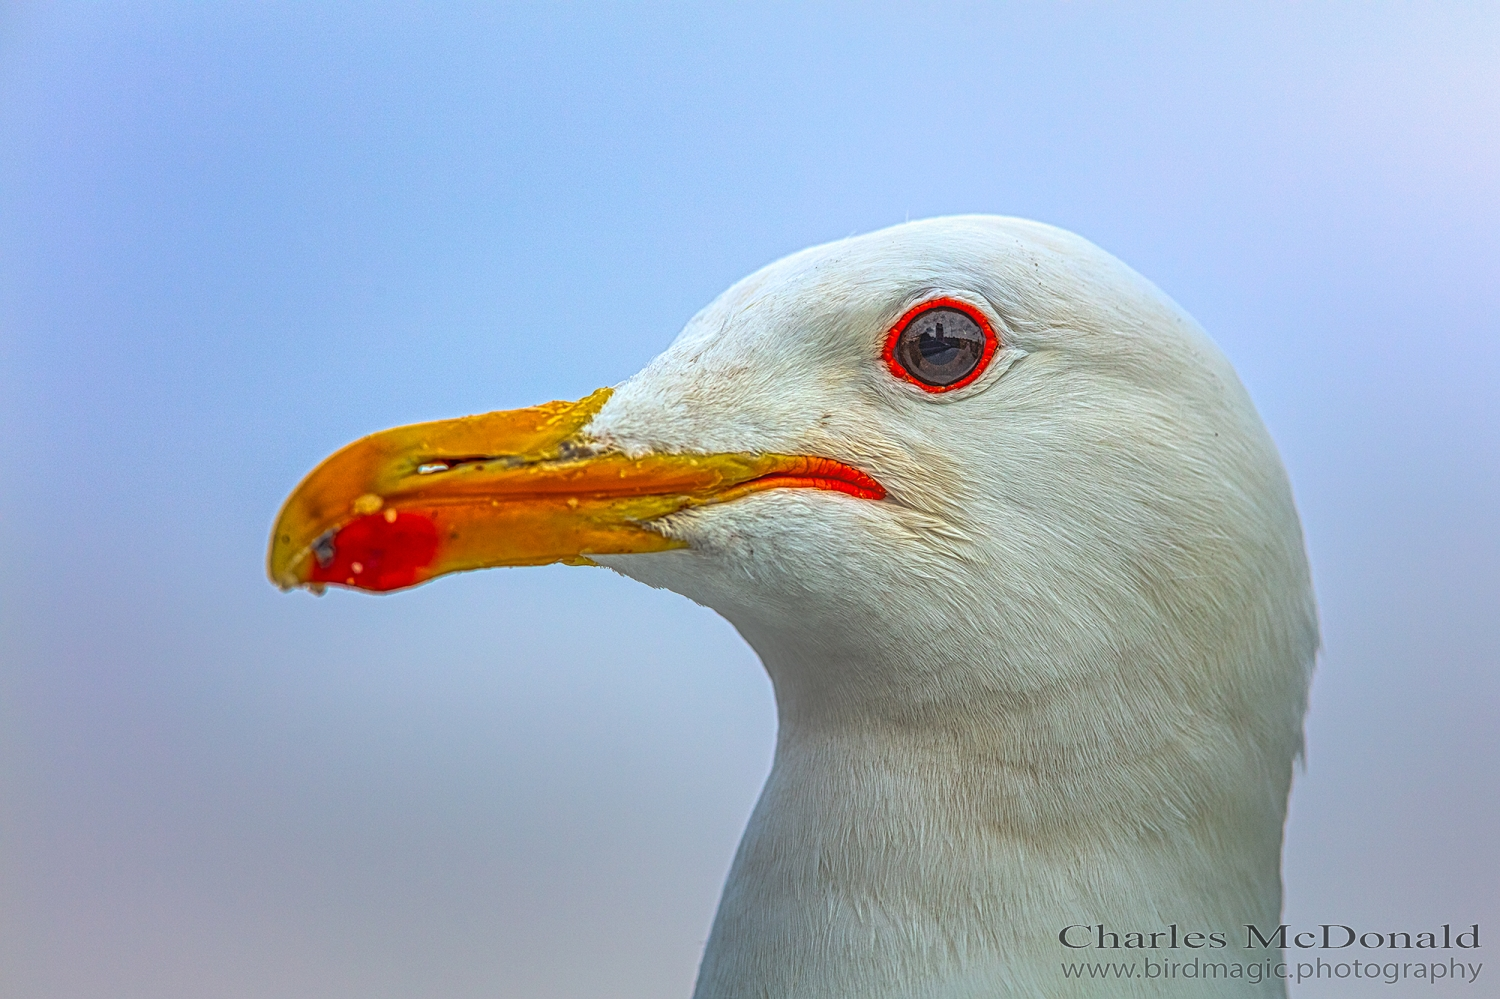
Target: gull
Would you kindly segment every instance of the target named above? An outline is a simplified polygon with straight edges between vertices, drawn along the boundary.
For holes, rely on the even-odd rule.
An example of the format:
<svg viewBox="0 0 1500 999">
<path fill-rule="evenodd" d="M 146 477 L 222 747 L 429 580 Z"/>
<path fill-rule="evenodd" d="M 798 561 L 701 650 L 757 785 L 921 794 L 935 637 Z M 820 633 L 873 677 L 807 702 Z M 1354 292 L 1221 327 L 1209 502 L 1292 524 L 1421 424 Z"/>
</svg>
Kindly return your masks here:
<svg viewBox="0 0 1500 999">
<path fill-rule="evenodd" d="M 774 686 L 779 721 L 774 763 L 732 863 L 699 971 L 695 996 L 944 999 L 1008 996 L 1284 996 L 1275 950 L 1243 950 L 1246 925 L 1270 934 L 1280 922 L 1282 829 L 1319 635 L 1308 562 L 1290 487 L 1274 444 L 1232 367 L 1202 329 L 1155 285 L 1083 238 L 1040 223 L 988 215 L 917 221 L 797 252 L 740 281 L 691 319 L 668 349 L 628 381 L 580 400 L 397 428 L 357 440 L 319 465 L 288 498 L 271 537 L 269 575 L 282 588 L 396 590 L 460 570 L 557 562 L 601 566 L 715 609 L 755 648 Z M 1084 979 L 1076 961 L 1136 961 L 1135 979 Z M 1245 965 L 1190 982 L 1167 978 L 1195 959 Z"/>
</svg>

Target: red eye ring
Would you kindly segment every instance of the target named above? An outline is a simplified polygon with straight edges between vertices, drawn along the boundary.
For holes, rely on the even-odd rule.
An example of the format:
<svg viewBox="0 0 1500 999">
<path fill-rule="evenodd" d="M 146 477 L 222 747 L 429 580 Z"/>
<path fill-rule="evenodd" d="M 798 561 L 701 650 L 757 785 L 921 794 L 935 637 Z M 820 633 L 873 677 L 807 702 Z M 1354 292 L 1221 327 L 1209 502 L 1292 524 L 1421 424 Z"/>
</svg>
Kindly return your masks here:
<svg viewBox="0 0 1500 999">
<path fill-rule="evenodd" d="M 915 385 L 927 392 L 936 394 L 955 390 L 973 383 L 985 370 L 999 346 L 999 340 L 988 318 L 973 305 L 950 297 L 941 297 L 925 300 L 909 309 L 889 331 L 883 352 L 883 357 L 889 369 L 896 377 Z M 972 370 L 958 380 L 946 385 L 931 384 L 914 376 L 898 358 L 896 351 L 902 335 L 915 319 L 935 309 L 953 310 L 961 313 L 976 324 L 984 334 L 984 344 L 980 358 Z"/>
</svg>

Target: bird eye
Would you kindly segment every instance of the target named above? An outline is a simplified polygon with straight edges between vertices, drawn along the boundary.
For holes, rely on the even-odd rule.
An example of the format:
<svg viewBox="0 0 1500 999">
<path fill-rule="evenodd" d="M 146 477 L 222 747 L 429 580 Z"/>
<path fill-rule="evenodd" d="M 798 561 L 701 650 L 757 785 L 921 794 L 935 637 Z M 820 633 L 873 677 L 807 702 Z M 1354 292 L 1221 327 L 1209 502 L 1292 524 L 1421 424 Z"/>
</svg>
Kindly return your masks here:
<svg viewBox="0 0 1500 999">
<path fill-rule="evenodd" d="M 927 391 L 940 392 L 962 387 L 977 378 L 997 347 L 997 339 L 986 317 L 972 306 L 952 299 L 940 299 L 922 303 L 907 313 L 890 333 L 885 353 L 887 362 L 894 374 L 915 383 Z"/>
</svg>

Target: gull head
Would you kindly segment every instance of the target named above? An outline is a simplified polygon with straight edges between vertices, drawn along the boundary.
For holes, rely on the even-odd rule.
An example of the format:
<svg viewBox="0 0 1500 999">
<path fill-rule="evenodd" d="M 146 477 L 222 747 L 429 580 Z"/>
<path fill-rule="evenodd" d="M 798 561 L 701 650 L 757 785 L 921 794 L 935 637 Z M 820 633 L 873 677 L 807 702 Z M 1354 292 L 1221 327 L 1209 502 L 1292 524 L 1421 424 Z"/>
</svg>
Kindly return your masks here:
<svg viewBox="0 0 1500 999">
<path fill-rule="evenodd" d="M 1306 671 L 1318 638 L 1298 516 L 1275 448 L 1229 363 L 1194 321 L 1152 284 L 1082 238 L 1038 223 L 994 217 L 959 217 L 918 222 L 802 251 L 742 280 L 692 319 L 666 352 L 616 390 L 585 430 L 594 446 L 628 455 L 743 453 L 818 456 L 862 471 L 884 489 L 880 501 L 827 489 L 772 489 L 664 515 L 651 526 L 682 549 L 594 558 L 635 579 L 685 594 L 728 617 L 762 655 L 775 680 L 782 712 L 856 712 L 912 722 L 925 713 L 947 721 L 1061 686 L 1203 687 L 1206 698 L 1282 706 L 1281 738 L 1297 738 Z M 951 386 L 927 384 L 892 348 L 905 320 L 935 304 L 940 317 L 993 336 L 992 351 Z"/>
<path fill-rule="evenodd" d="M 278 585 L 392 591 L 464 569 L 559 562 L 602 566 L 716 609 L 757 649 L 775 686 L 780 722 L 776 760 L 729 877 L 699 978 L 700 995 L 1072 995 L 1054 976 L 1060 927 L 1106 923 L 1129 931 L 1274 925 L 1280 910 L 1279 845 L 1319 631 L 1300 525 L 1277 450 L 1231 366 L 1197 323 L 1150 282 L 1079 236 L 1023 219 L 968 216 L 919 221 L 801 251 L 746 277 L 693 317 L 666 351 L 626 382 L 581 400 L 386 430 L 351 444 L 319 465 L 287 500 L 272 536 L 269 574 Z M 1282 994 L 1270 981 L 1222 994 Z"/>
</svg>

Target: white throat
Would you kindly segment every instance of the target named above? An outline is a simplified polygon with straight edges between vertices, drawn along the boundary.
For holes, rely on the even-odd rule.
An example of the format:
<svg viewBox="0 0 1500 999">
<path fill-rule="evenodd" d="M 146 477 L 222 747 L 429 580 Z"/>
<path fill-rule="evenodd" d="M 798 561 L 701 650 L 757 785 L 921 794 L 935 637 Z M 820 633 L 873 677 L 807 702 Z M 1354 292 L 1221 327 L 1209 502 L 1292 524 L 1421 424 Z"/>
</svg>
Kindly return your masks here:
<svg viewBox="0 0 1500 999">
<path fill-rule="evenodd" d="M 1112 741 L 1067 724 L 1067 718 L 1119 715 L 1121 690 L 1100 688 L 1050 692 L 1044 697 L 972 704 L 966 712 L 938 703 L 903 717 L 874 717 L 863 711 L 782 710 L 775 763 L 735 859 L 703 961 L 696 996 L 951 996 L 1099 994 L 1097 984 L 1081 988 L 1062 977 L 1061 962 L 1121 956 L 1069 950 L 1057 938 L 1064 926 L 1105 924 L 1111 931 L 1222 931 L 1237 937 L 1246 923 L 1276 926 L 1281 902 L 1279 855 L 1290 769 L 1286 755 L 1255 746 L 1201 713 L 1201 705 L 1174 704 Z M 773 678 L 832 665 L 792 661 L 781 649 L 764 655 Z M 1278 984 L 1252 988 L 1223 982 L 1226 995 L 1280 995 Z M 1168 692 L 1140 690 L 1134 702 L 1164 706 Z"/>
</svg>

